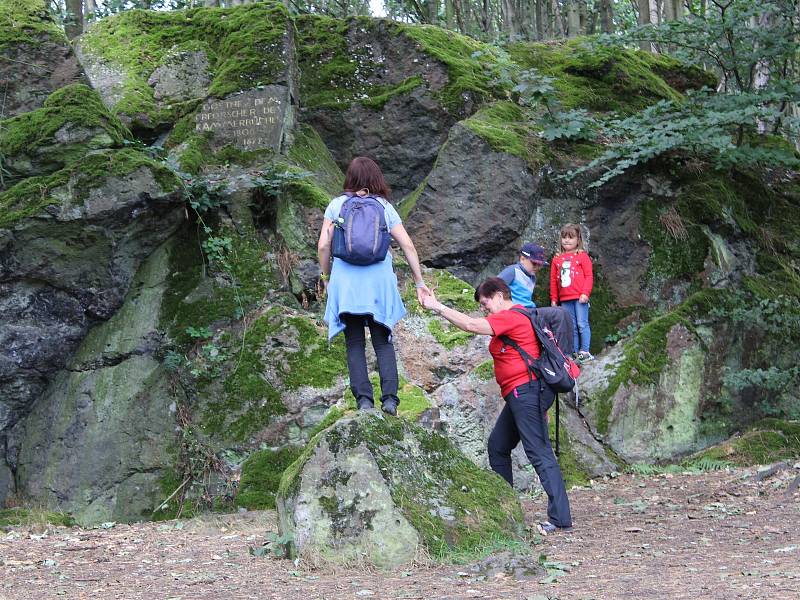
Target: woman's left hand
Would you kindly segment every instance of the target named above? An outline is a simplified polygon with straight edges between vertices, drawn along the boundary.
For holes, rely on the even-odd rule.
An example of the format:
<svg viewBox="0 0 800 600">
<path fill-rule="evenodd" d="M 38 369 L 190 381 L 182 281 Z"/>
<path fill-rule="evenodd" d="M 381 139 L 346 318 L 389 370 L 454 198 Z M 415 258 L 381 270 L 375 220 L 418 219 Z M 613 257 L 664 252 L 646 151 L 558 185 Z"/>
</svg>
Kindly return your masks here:
<svg viewBox="0 0 800 600">
<path fill-rule="evenodd" d="M 581 294 L 579 298 L 579 302 L 584 304 L 589 302 L 589 296 L 585 294 Z"/>
</svg>

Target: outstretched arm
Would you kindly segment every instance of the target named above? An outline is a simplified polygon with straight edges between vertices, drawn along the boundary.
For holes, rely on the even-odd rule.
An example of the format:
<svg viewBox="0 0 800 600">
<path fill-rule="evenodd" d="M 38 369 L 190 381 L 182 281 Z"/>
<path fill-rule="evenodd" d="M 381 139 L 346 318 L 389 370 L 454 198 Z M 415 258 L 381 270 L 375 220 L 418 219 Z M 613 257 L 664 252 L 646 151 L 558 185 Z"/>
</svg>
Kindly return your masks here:
<svg viewBox="0 0 800 600">
<path fill-rule="evenodd" d="M 484 318 L 473 318 L 443 304 L 436 300 L 435 296 L 432 291 L 430 296 L 421 301 L 424 307 L 434 311 L 460 329 L 472 333 L 484 335 L 495 335 L 488 320 Z"/>
<path fill-rule="evenodd" d="M 324 287 L 327 288 L 327 283 L 331 268 L 331 249 L 333 234 L 333 223 L 329 218 L 324 218 L 318 243 L 317 255 Z"/>
<path fill-rule="evenodd" d="M 416 288 L 418 301 L 423 305 L 423 299 L 433 294 L 424 282 L 417 252 L 411 239 L 402 224 L 398 224 L 391 228 L 390 233 L 402 250 L 411 269 Z"/>
</svg>

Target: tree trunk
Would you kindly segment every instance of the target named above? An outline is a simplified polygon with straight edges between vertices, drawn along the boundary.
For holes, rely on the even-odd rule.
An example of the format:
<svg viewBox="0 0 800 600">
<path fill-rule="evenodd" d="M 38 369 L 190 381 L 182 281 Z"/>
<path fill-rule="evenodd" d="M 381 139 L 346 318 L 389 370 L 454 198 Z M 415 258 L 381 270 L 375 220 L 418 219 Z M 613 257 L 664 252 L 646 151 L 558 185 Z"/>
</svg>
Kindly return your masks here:
<svg viewBox="0 0 800 600">
<path fill-rule="evenodd" d="M 545 29 L 543 20 L 543 16 L 545 11 L 543 11 L 542 2 L 545 0 L 536 0 L 534 7 L 534 15 L 535 25 L 536 39 L 541 40 L 545 39 Z"/>
<path fill-rule="evenodd" d="M 569 0 L 567 8 L 567 33 L 568 37 L 574 37 L 578 35 L 580 31 L 580 21 L 579 8 L 576 0 Z"/>
<path fill-rule="evenodd" d="M 73 39 L 82 34 L 84 26 L 83 5 L 83 0 L 66 0 L 65 4 L 66 14 L 64 24 L 65 33 L 68 39 Z"/>
<path fill-rule="evenodd" d="M 651 24 L 650 0 L 637 0 L 638 12 L 638 21 L 639 26 Z M 652 48 L 650 42 L 644 41 L 640 41 L 639 44 L 640 50 L 651 52 Z"/>
<path fill-rule="evenodd" d="M 614 32 L 613 15 L 613 5 L 612 0 L 600 0 L 599 9 L 599 16 L 601 32 L 609 34 Z"/>
</svg>

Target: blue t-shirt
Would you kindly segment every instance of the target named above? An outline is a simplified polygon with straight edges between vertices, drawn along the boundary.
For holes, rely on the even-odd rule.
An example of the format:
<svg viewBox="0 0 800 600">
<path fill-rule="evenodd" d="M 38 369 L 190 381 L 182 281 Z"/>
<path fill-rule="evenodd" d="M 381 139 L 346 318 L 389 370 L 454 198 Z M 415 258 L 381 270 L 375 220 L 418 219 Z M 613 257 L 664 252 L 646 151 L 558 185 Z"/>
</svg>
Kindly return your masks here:
<svg viewBox="0 0 800 600">
<path fill-rule="evenodd" d="M 526 308 L 535 308 L 536 306 L 532 299 L 532 295 L 536 284 L 536 275 L 533 273 L 528 273 L 523 267 L 520 262 L 516 264 L 509 266 L 502 270 L 498 277 L 504 280 L 511 290 L 512 300 L 515 304 L 520 304 Z"/>
</svg>

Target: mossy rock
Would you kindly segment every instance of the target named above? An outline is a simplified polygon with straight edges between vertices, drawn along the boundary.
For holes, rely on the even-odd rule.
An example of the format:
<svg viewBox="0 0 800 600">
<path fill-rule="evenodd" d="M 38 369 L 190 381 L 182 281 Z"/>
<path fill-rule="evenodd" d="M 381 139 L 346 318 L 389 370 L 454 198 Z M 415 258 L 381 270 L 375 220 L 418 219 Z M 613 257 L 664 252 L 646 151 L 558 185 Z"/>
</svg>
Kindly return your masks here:
<svg viewBox="0 0 800 600">
<path fill-rule="evenodd" d="M 514 155 L 524 159 L 532 170 L 539 169 L 550 156 L 538 134 L 539 130 L 531 125 L 527 120 L 521 108 L 516 104 L 506 101 L 500 101 L 482 108 L 461 123 L 487 141 L 494 150 Z"/>
<path fill-rule="evenodd" d="M 0 122 L 0 130 L 4 133 L 0 139 L 0 154 L 3 158 L 3 167 L 13 175 L 40 175 L 57 170 L 83 157 L 87 152 L 103 148 L 118 147 L 130 139 L 130 134 L 118 119 L 108 111 L 95 91 L 83 84 L 72 84 L 56 91 L 47 98 L 42 108 Z"/>
<path fill-rule="evenodd" d="M 147 79 L 177 51 L 204 51 L 209 61 L 209 70 L 213 76 L 208 88 L 208 95 L 220 98 L 232 93 L 285 80 L 287 76 L 286 42 L 291 24 L 287 9 L 283 4 L 275 2 L 260 2 L 231 9 L 210 9 L 203 8 L 175 11 L 130 10 L 99 21 L 80 38 L 81 54 L 114 66 L 125 75 L 121 85 L 121 97 L 114 103 L 113 111 L 132 120 L 132 126 L 153 129 L 173 122 L 195 110 L 200 99 L 173 103 L 158 102 Z"/>
<path fill-rule="evenodd" d="M 704 450 L 685 462 L 696 462 L 704 460 L 717 461 L 740 466 L 748 466 L 772 463 L 783 460 L 795 460 L 800 459 L 800 422 L 767 418 L 757 422 L 749 430 L 718 445 Z"/>
<path fill-rule="evenodd" d="M 214 394 L 218 397 L 207 402 L 202 411 L 201 425 L 204 432 L 233 441 L 244 441 L 268 425 L 275 418 L 288 412 L 283 396 L 297 393 L 301 387 L 329 388 L 346 373 L 345 351 L 341 339 L 329 345 L 327 338 L 327 329 L 306 316 L 290 309 L 273 307 L 240 332 L 239 339 L 228 340 L 219 348 L 227 357 L 220 391 Z"/>
<path fill-rule="evenodd" d="M 366 551 L 366 560 L 380 567 L 389 568 L 413 561 L 421 544 L 428 554 L 440 560 L 466 555 L 479 556 L 490 546 L 519 544 L 522 539 L 523 523 L 522 512 L 513 489 L 493 473 L 479 468 L 439 434 L 425 430 L 406 421 L 373 413 L 362 413 L 355 417 L 342 419 L 313 438 L 298 460 L 284 472 L 278 494 L 280 526 L 283 534 L 292 534 L 300 554 L 313 554 L 338 563 L 360 559 Z"/>
<path fill-rule="evenodd" d="M 603 47 L 593 43 L 587 38 L 578 38 L 556 43 L 516 43 L 508 45 L 508 50 L 515 62 L 525 69 L 535 68 L 540 74 L 555 78 L 553 85 L 558 90 L 560 103 L 566 108 L 583 108 L 596 111 L 630 114 L 662 100 L 680 101 L 684 90 L 715 84 L 712 77 L 693 67 L 689 67 L 667 56 L 613 47 Z"/>
<path fill-rule="evenodd" d="M 50 38 L 66 43 L 66 38 L 62 29 L 57 25 L 49 11 L 48 3 L 43 0 L 3 0 L 0 4 L 0 53 L 10 48 L 26 45 L 30 47 L 39 45 L 43 39 Z"/>
<path fill-rule="evenodd" d="M 596 428 L 602 434 L 608 434 L 614 396 L 622 385 L 652 386 L 656 385 L 669 360 L 667 349 L 667 336 L 673 327 L 680 324 L 692 332 L 694 319 L 704 317 L 725 298 L 728 291 L 707 289 L 696 293 L 675 309 L 646 323 L 624 343 L 620 363 L 613 368 L 613 372 L 608 379 L 605 389 L 583 400 L 588 402 L 593 413 Z"/>
<path fill-rule="evenodd" d="M 161 192 L 165 194 L 177 191 L 181 184 L 177 176 L 170 170 L 144 153 L 133 149 L 120 149 L 94 152 L 86 155 L 80 160 L 71 163 L 66 167 L 52 174 L 27 178 L 0 194 L 0 227 L 6 227 L 22 219 L 38 215 L 49 207 L 62 205 L 68 202 L 72 206 L 79 205 L 89 197 L 91 190 L 101 187 L 108 180 L 127 176 L 139 169 L 146 169 L 150 171 Z"/>
</svg>

